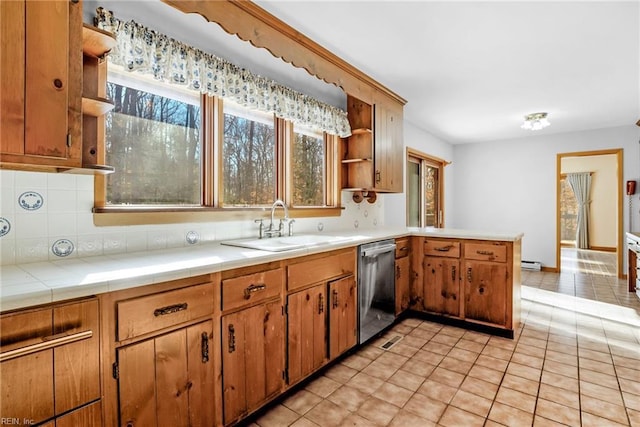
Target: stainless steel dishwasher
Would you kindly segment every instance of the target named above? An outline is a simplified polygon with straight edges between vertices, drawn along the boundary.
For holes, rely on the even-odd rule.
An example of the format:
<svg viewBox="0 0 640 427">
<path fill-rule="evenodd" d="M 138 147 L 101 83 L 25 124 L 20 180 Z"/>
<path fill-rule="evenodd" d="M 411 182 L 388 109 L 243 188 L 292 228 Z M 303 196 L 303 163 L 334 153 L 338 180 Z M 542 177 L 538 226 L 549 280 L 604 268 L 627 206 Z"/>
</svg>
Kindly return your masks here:
<svg viewBox="0 0 640 427">
<path fill-rule="evenodd" d="M 395 316 L 395 243 L 393 239 L 381 241 L 360 245 L 358 251 L 358 293 L 359 309 L 358 313 L 359 329 L 359 343 L 365 342 L 393 323 Z"/>
</svg>

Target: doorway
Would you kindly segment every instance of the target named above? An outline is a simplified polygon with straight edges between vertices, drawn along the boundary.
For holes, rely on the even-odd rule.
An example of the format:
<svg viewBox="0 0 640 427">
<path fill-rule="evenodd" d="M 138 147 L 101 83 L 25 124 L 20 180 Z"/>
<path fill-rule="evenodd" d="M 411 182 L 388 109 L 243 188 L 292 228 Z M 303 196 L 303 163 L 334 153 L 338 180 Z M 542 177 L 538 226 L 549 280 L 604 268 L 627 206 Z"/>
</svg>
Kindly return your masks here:
<svg viewBox="0 0 640 427">
<path fill-rule="evenodd" d="M 563 153 L 557 154 L 557 190 L 556 263 L 558 272 L 562 272 L 562 247 L 575 247 L 571 238 L 572 228 L 575 223 L 575 206 L 571 205 L 572 192 L 566 181 L 566 174 L 576 172 L 590 172 L 593 184 L 589 207 L 589 211 L 592 217 L 589 226 L 589 248 L 580 250 L 595 250 L 615 253 L 617 277 L 624 278 L 623 257 L 624 253 L 623 249 L 622 184 L 623 149 L 613 149 L 585 152 Z"/>
</svg>

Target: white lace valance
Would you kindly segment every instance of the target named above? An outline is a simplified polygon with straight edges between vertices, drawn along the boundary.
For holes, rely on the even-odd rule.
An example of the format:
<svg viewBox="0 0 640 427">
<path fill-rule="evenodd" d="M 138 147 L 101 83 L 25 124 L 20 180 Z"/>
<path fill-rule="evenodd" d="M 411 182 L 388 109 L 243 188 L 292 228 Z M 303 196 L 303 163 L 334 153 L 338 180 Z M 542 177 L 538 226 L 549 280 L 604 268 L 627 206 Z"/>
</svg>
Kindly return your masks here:
<svg viewBox="0 0 640 427">
<path fill-rule="evenodd" d="M 114 34 L 117 42 L 108 57 L 110 62 L 117 64 L 129 71 L 136 71 L 151 75 L 158 80 L 174 84 L 178 84 L 209 95 L 230 99 L 246 107 L 272 113 L 278 117 L 341 137 L 349 136 L 351 131 L 346 112 L 338 108 L 319 101 L 311 97 L 281 85 L 272 80 L 256 75 L 223 59 L 180 42 L 132 21 L 124 22 L 115 18 L 111 12 L 101 7 L 96 10 L 96 26 Z"/>
</svg>

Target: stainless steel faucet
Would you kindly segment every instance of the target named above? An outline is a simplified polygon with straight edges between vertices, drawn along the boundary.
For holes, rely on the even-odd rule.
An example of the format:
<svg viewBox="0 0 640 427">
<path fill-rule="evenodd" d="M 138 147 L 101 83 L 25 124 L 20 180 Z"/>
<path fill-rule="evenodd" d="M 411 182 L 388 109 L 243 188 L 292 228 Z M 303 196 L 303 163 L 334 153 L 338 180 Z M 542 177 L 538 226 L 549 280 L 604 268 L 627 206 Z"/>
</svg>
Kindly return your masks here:
<svg viewBox="0 0 640 427">
<path fill-rule="evenodd" d="M 290 220 L 288 216 L 288 209 L 286 205 L 283 201 L 278 199 L 273 204 L 271 208 L 271 217 L 269 227 L 262 233 L 268 237 L 272 237 L 275 235 L 279 236 L 283 236 L 284 226 L 284 222 L 289 222 L 289 227 L 288 234 L 291 235 L 293 234 L 291 225 L 293 220 Z M 278 228 L 274 230 L 274 223 L 275 211 L 278 206 L 281 206 L 284 210 L 284 216 L 279 222 Z"/>
</svg>

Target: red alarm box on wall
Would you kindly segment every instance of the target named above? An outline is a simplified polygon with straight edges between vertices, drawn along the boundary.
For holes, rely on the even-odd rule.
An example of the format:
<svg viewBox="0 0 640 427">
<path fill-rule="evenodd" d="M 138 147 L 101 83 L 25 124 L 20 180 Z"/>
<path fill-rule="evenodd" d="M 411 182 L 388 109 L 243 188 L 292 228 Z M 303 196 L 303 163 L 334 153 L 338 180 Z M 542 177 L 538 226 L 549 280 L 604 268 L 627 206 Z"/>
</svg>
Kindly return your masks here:
<svg viewBox="0 0 640 427">
<path fill-rule="evenodd" d="M 634 195 L 636 190 L 636 182 L 635 180 L 631 180 L 626 182 L 626 194 L 629 195 Z"/>
</svg>

